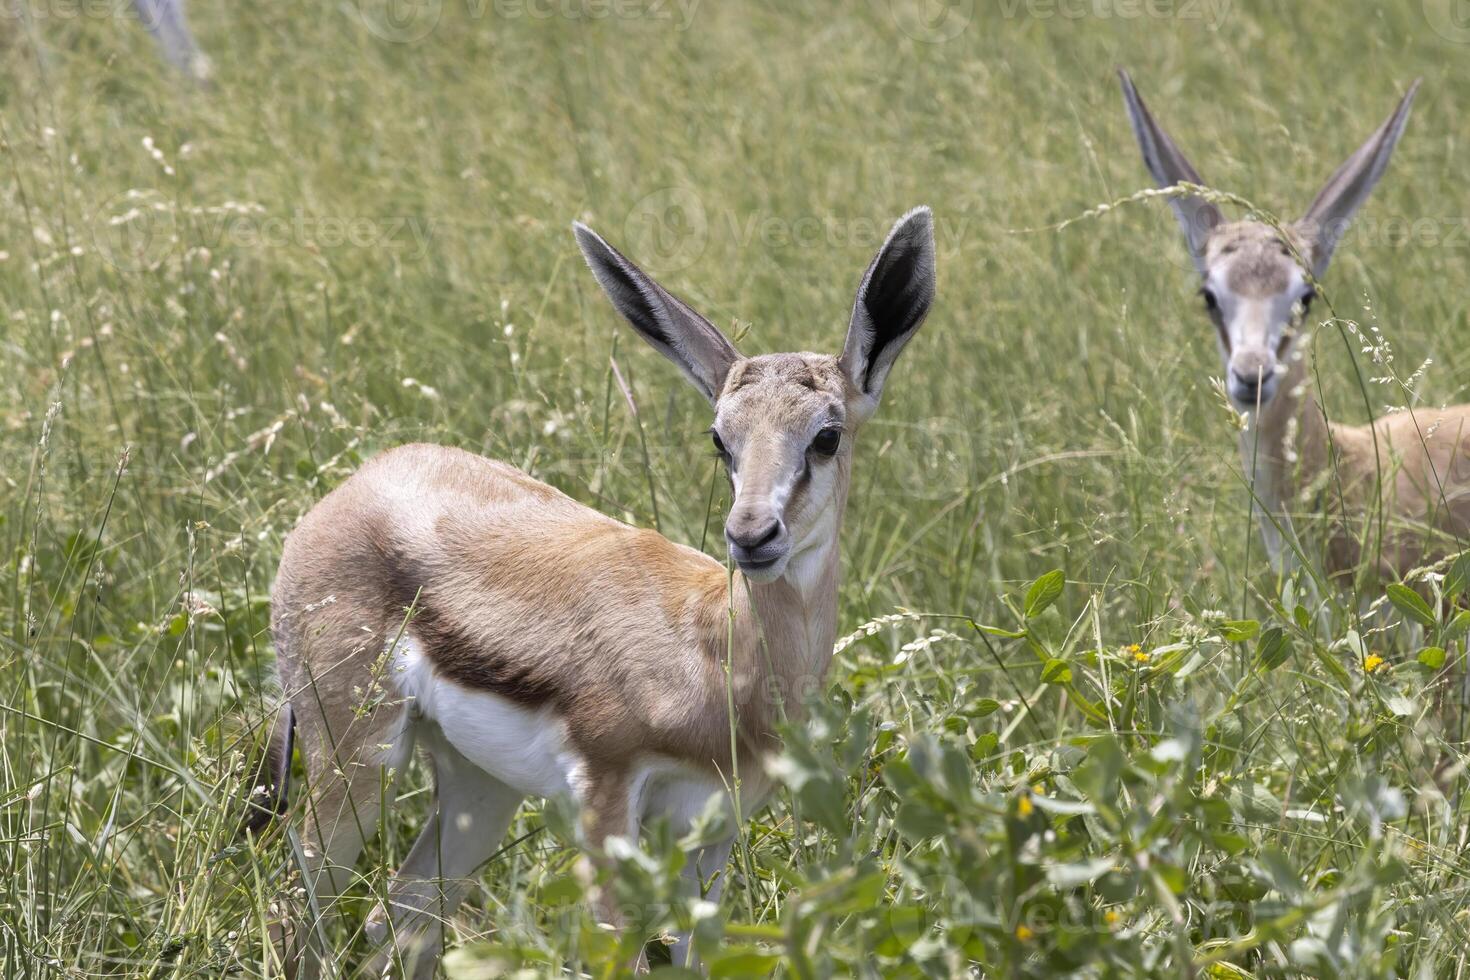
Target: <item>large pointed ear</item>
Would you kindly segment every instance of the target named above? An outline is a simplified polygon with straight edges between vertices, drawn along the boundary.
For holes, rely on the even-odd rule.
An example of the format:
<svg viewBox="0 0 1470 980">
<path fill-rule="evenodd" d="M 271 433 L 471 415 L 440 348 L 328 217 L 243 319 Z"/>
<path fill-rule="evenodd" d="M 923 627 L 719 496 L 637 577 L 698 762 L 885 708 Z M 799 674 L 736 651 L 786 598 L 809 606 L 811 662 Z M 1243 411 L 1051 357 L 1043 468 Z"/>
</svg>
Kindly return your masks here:
<svg viewBox="0 0 1470 980">
<path fill-rule="evenodd" d="M 1127 72 L 1119 68 L 1119 74 L 1129 119 L 1146 165 L 1159 187 L 1170 187 L 1182 182 L 1203 185 L 1204 181 L 1168 135 L 1154 119 L 1141 98 Z M 1202 275 L 1205 271 L 1205 245 L 1211 231 L 1225 220 L 1218 207 L 1200 197 L 1189 195 L 1170 198 L 1169 202 L 1183 231 L 1192 259 Z"/>
<path fill-rule="evenodd" d="M 730 367 L 741 356 L 733 344 L 712 324 L 682 301 L 665 290 L 585 224 L 574 222 L 573 229 L 579 246 L 592 272 L 617 310 L 645 340 L 677 366 L 688 379 L 712 404 L 718 399 Z"/>
<path fill-rule="evenodd" d="M 1385 170 L 1407 122 L 1410 108 L 1420 82 L 1416 80 L 1387 119 L 1338 169 L 1320 190 L 1297 226 L 1311 244 L 1313 274 L 1320 277 L 1325 271 L 1333 253 L 1353 215 L 1365 201 Z"/>
<path fill-rule="evenodd" d="M 917 207 L 898 220 L 868 268 L 859 287 L 839 365 L 863 397 L 859 410 L 865 419 L 876 408 L 886 378 L 896 358 L 924 320 L 933 302 L 936 282 L 932 216 L 928 207 Z"/>
</svg>

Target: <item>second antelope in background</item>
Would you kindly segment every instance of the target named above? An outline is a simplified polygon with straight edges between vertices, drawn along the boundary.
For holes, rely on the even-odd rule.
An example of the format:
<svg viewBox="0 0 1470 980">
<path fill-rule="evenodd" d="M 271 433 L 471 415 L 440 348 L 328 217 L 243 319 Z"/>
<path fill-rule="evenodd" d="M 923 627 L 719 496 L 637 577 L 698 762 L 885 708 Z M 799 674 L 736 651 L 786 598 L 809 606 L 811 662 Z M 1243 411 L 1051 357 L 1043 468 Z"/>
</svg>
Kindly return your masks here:
<svg viewBox="0 0 1470 980">
<path fill-rule="evenodd" d="M 1301 219 L 1281 231 L 1257 220 L 1227 222 L 1216 204 L 1189 193 L 1169 199 L 1202 282 L 1200 295 L 1215 330 L 1231 402 L 1250 417 L 1240 443 L 1245 468 L 1261 505 L 1260 524 L 1273 565 L 1279 569 L 1291 552 L 1282 531 L 1292 534 L 1292 514 L 1328 518 L 1326 569 L 1333 574 L 1350 573 L 1367 557 L 1369 571 L 1395 579 L 1426 560 L 1463 547 L 1470 521 L 1470 406 L 1393 413 L 1364 427 L 1329 422 L 1313 396 L 1303 355 L 1294 343 L 1333 253 L 1350 220 L 1384 172 L 1405 125 L 1418 83 L 1414 83 L 1382 124 L 1324 184 Z M 1148 169 L 1161 187 L 1206 183 L 1145 106 L 1127 72 L 1120 72 L 1126 108 Z"/>
<path fill-rule="evenodd" d="M 713 407 L 712 440 L 734 488 L 724 534 L 736 573 L 707 555 L 607 517 L 503 462 L 442 446 L 408 445 L 378 455 L 315 506 L 288 537 L 273 592 L 272 630 L 287 704 L 279 718 L 255 823 L 261 826 L 282 809 L 294 719 L 309 776 L 302 836 L 316 915 L 353 882 L 353 866 L 393 792 L 383 792 L 385 778 L 404 769 L 415 744 L 429 752 L 435 776 L 436 807 L 367 928 L 386 956 L 395 944 L 418 977 L 432 975 L 446 922 L 482 865 L 495 853 L 523 797 L 568 797 L 579 803 L 587 841 L 596 854 L 610 837 L 636 837 L 644 820 L 662 816 L 682 835 L 714 796 L 747 816 L 770 791 L 763 765 L 781 720 L 799 718 L 805 696 L 822 689 L 835 641 L 840 530 L 848 492 L 855 434 L 876 408 L 890 369 L 929 311 L 936 284 L 931 212 L 920 207 L 899 220 L 861 279 L 842 354 L 784 353 L 744 357 L 719 330 L 583 225 L 574 232 L 590 269 L 618 312 L 698 389 Z M 686 886 L 717 896 L 732 843 L 729 837 L 689 856 Z M 320 930 L 306 923 L 296 951 L 309 974 L 321 968 Z M 624 925 L 615 906 L 598 901 L 603 921 Z M 675 963 L 690 962 L 688 935 L 675 949 Z"/>
</svg>

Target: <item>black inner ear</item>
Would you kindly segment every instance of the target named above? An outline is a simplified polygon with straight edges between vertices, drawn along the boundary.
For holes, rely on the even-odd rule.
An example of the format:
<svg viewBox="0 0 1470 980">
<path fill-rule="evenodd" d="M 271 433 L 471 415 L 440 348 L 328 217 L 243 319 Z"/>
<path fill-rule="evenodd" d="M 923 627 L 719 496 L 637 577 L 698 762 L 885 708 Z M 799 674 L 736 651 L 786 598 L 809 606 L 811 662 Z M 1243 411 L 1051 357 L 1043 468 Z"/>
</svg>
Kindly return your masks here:
<svg viewBox="0 0 1470 980">
<path fill-rule="evenodd" d="M 908 334 L 921 322 L 928 309 L 922 265 L 923 249 L 919 244 L 906 241 L 892 245 L 880 258 L 864 294 L 863 303 L 873 326 L 873 334 L 869 340 L 863 384 L 865 390 L 870 390 L 873 371 L 884 348 Z"/>
<path fill-rule="evenodd" d="M 617 261 L 605 258 L 600 264 L 602 285 L 613 300 L 615 307 L 641 332 L 652 341 L 669 348 L 674 346 L 671 339 L 660 322 L 653 305 L 639 287 L 636 279 Z"/>
</svg>

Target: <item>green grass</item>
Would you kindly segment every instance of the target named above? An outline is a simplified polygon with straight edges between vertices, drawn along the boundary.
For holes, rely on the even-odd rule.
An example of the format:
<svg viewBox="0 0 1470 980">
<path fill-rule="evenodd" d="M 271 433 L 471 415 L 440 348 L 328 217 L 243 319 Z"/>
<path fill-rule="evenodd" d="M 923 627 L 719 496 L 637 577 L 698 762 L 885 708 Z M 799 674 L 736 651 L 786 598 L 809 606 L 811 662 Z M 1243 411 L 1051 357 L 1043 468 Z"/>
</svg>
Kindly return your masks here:
<svg viewBox="0 0 1470 980">
<path fill-rule="evenodd" d="M 1405 373 L 1428 357 L 1422 404 L 1466 401 L 1470 194 L 1461 129 L 1470 58 L 1430 23 L 1449 1 L 1353 8 L 1326 0 L 1158 6 L 1106 2 L 1080 20 L 1043 3 L 984 5 L 946 42 L 912 40 L 914 4 L 697 4 L 687 17 L 532 16 L 519 4 L 442 0 L 432 30 L 411 44 L 382 41 L 350 4 L 192 4 L 192 22 L 216 69 L 201 92 L 168 75 L 137 25 L 91 8 L 29 2 L 30 17 L 0 22 L 0 251 L 0 541 L 0 975 L 270 976 L 264 931 L 293 886 L 279 840 L 253 852 L 232 840 L 245 764 L 272 693 L 267 594 L 284 536 L 299 516 L 373 451 L 411 440 L 443 441 L 506 459 L 606 512 L 722 555 L 704 403 L 617 320 L 578 258 L 568 222 L 583 218 L 722 326 L 746 331 L 745 352 L 837 347 L 861 270 L 893 218 L 919 202 L 935 209 L 941 281 L 937 308 L 892 375 L 881 412 L 861 437 L 844 542 L 841 631 L 905 610 L 959 617 L 890 620 L 841 651 L 828 697 L 785 763 L 791 786 L 751 823 L 706 948 L 726 972 L 1054 975 L 1221 971 L 1216 975 L 1459 975 L 1470 935 L 1462 780 L 1443 797 L 1429 777 L 1447 734 L 1418 646 L 1458 646 L 1448 601 L 1429 628 L 1370 635 L 1392 669 L 1365 677 L 1349 636 L 1357 612 L 1278 584 L 1253 537 L 1234 439 L 1209 379 L 1221 371 L 1176 227 L 1159 201 L 1036 232 L 1147 185 L 1112 74 L 1122 64 L 1210 182 L 1292 217 L 1418 75 L 1426 78 L 1402 146 L 1326 280 L 1338 315 L 1381 324 Z M 455 969 L 480 977 L 514 963 L 608 971 L 609 943 L 574 912 L 563 821 L 535 805 L 454 921 Z M 362 865 L 364 897 L 380 893 L 428 807 L 427 777 L 418 772 Z M 1329 327 L 1314 345 L 1332 417 L 1366 419 L 1346 346 Z M 654 905 L 678 848 L 654 836 L 646 864 L 623 869 L 633 900 Z M 1016 617 L 1027 583 L 1054 568 L 1068 580 L 1056 606 Z M 366 952 L 357 909 L 335 928 L 349 968 Z M 649 442 L 646 460 L 609 358 L 630 381 Z M 1406 242 L 1390 220 L 1426 222 Z M 1027 635 L 978 633 L 971 620 Z"/>
</svg>

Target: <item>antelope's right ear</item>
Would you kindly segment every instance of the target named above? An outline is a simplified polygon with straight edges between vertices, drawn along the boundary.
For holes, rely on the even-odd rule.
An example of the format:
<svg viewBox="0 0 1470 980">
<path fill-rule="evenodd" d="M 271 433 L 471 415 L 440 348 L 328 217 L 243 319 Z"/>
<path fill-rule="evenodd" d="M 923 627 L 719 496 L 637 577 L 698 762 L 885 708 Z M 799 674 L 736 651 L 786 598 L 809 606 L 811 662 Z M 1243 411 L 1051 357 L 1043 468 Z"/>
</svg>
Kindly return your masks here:
<svg viewBox="0 0 1470 980">
<path fill-rule="evenodd" d="M 713 404 L 719 396 L 730 368 L 741 356 L 736 348 L 716 327 L 682 301 L 665 290 L 590 228 L 579 222 L 573 222 L 573 231 L 588 266 L 617 310 L 647 342 L 675 364 L 692 384 Z"/>
<path fill-rule="evenodd" d="M 1168 135 L 1154 119 L 1141 98 L 1127 72 L 1119 68 L 1119 75 L 1129 119 L 1146 165 L 1160 188 L 1171 187 L 1182 182 L 1204 185 L 1204 181 Z M 1169 202 L 1183 231 L 1190 253 L 1199 272 L 1205 274 L 1205 246 L 1210 232 L 1225 220 L 1216 205 L 1196 196 L 1170 197 Z"/>
</svg>

